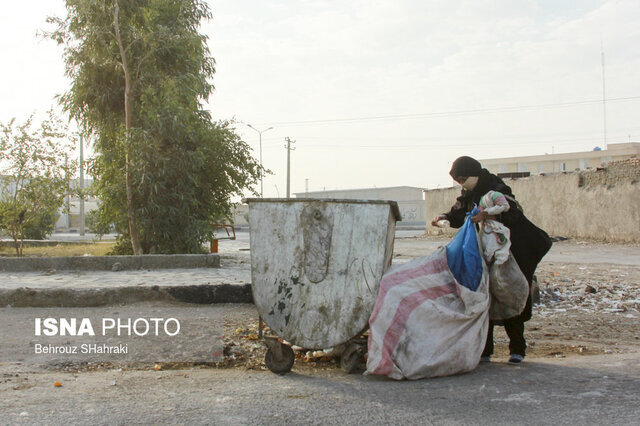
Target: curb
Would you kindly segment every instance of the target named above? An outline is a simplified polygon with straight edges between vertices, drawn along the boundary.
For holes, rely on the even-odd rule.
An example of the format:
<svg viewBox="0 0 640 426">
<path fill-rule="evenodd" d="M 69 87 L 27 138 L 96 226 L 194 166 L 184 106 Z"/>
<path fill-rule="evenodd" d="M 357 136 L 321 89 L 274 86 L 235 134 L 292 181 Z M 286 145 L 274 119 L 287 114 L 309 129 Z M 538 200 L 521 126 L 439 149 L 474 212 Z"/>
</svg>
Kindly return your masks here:
<svg viewBox="0 0 640 426">
<path fill-rule="evenodd" d="M 129 287 L 75 289 L 71 288 L 53 289 L 34 289 L 30 288 L 6 289 L 0 289 L 0 307 L 92 307 L 110 305 L 116 305 L 139 302 L 156 301 L 182 302 L 198 304 L 233 303 L 253 303 L 251 284 L 209 284 L 205 285 Z"/>
<path fill-rule="evenodd" d="M 85 271 L 96 270 L 102 271 L 107 270 L 112 270 L 116 271 L 125 270 L 154 269 L 201 268 L 205 267 L 220 268 L 220 256 L 216 254 L 179 254 L 177 255 L 152 255 L 130 256 L 74 256 L 60 257 L 0 258 L 0 272 L 33 272 L 54 270 L 58 271 L 69 270 L 81 270 Z"/>
</svg>

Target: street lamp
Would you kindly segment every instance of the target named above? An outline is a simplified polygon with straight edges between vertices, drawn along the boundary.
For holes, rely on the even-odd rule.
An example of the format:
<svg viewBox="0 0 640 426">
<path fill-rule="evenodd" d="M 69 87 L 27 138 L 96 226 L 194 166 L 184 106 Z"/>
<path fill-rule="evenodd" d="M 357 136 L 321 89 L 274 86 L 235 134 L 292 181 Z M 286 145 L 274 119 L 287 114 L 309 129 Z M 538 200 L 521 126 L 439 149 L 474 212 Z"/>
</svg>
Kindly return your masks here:
<svg viewBox="0 0 640 426">
<path fill-rule="evenodd" d="M 262 159 L 262 133 L 263 133 L 269 130 L 273 129 L 273 127 L 270 127 L 263 130 L 259 130 L 254 127 L 250 124 L 247 124 L 247 126 L 259 133 L 259 158 L 261 170 L 260 171 L 260 177 L 261 189 L 260 194 L 262 198 L 263 196 L 263 180 Z"/>
</svg>

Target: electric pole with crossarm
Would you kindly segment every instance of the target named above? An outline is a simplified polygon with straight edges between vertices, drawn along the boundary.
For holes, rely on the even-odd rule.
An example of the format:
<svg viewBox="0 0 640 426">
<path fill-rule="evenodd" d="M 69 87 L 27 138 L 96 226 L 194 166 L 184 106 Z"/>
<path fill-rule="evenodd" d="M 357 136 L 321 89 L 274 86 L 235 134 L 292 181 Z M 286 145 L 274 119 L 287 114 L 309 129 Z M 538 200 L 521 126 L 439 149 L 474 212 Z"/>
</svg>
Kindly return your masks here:
<svg viewBox="0 0 640 426">
<path fill-rule="evenodd" d="M 295 150 L 295 147 L 291 147 L 291 144 L 296 142 L 292 140 L 288 137 L 286 137 L 285 140 L 288 143 L 284 146 L 287 150 L 287 176 L 286 193 L 286 197 L 290 199 L 290 154 L 292 150 Z"/>
</svg>

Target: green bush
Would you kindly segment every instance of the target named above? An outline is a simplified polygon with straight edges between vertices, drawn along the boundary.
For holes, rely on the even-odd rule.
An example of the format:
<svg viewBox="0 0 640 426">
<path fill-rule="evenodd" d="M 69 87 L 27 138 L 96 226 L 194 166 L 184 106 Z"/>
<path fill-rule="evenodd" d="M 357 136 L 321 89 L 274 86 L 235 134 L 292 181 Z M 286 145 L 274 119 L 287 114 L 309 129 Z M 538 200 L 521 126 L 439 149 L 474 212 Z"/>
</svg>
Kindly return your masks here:
<svg viewBox="0 0 640 426">
<path fill-rule="evenodd" d="M 40 240 L 47 239 L 52 234 L 59 215 L 55 212 L 49 211 L 41 214 L 34 218 L 26 224 L 23 229 L 23 234 L 25 239 L 31 239 Z"/>
<path fill-rule="evenodd" d="M 113 231 L 114 225 L 110 223 L 103 215 L 100 209 L 96 209 L 89 212 L 86 216 L 86 223 L 87 227 L 91 233 L 96 234 L 100 238 L 105 235 Z"/>
</svg>

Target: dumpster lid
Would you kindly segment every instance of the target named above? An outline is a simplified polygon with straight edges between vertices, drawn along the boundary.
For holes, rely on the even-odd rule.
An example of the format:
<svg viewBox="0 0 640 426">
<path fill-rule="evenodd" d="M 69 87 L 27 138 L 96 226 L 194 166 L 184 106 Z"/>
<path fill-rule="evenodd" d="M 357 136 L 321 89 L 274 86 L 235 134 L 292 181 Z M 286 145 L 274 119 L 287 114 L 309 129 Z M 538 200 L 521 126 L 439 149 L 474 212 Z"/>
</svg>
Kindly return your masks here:
<svg viewBox="0 0 640 426">
<path fill-rule="evenodd" d="M 246 198 L 241 200 L 242 202 L 248 204 L 256 202 L 261 203 L 275 202 L 280 203 L 319 202 L 343 203 L 356 204 L 386 204 L 390 205 L 396 221 L 401 221 L 402 219 L 397 202 L 390 200 L 374 200 L 352 199 L 313 198 Z"/>
</svg>

